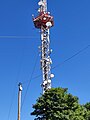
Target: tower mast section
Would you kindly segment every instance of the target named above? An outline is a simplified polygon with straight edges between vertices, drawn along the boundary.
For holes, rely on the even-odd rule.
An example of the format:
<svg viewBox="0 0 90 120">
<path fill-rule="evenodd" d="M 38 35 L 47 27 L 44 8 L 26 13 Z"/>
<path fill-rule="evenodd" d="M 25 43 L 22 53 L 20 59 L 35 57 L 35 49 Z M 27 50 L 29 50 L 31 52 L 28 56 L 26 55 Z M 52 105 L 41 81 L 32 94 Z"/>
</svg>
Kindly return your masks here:
<svg viewBox="0 0 90 120">
<path fill-rule="evenodd" d="M 50 57 L 50 54 L 52 50 L 50 48 L 50 38 L 49 40 L 50 35 L 49 31 L 52 26 L 54 25 L 53 16 L 50 15 L 50 12 L 47 11 L 47 0 L 40 0 L 38 3 L 39 7 L 40 6 L 38 10 L 39 15 L 35 18 L 33 18 L 33 20 L 34 24 L 37 29 L 40 29 L 41 33 L 40 31 L 41 35 L 41 44 L 40 48 L 41 54 L 41 61 L 40 59 L 41 64 L 41 68 L 42 72 L 43 80 L 42 84 L 41 84 L 43 92 L 43 94 L 46 90 L 51 88 L 51 81 L 52 77 L 54 77 L 53 73 L 52 75 L 51 72 L 51 67 L 52 61 Z"/>
</svg>

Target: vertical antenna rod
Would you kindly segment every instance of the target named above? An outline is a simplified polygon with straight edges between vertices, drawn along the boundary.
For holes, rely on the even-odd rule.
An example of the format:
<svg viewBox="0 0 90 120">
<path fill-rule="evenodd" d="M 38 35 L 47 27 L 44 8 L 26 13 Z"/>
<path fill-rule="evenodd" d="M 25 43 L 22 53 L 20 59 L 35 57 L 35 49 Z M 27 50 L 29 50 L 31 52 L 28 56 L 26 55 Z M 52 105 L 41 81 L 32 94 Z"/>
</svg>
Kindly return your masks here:
<svg viewBox="0 0 90 120">
<path fill-rule="evenodd" d="M 20 120 L 21 107 L 21 96 L 22 88 L 22 84 L 20 82 L 19 84 L 18 87 L 19 85 L 18 97 L 18 120 Z"/>
<path fill-rule="evenodd" d="M 55 77 L 53 76 L 55 75 L 51 74 L 51 67 L 52 61 L 50 57 L 50 53 L 53 51 L 50 49 L 50 42 L 49 35 L 50 37 L 49 29 L 54 25 L 53 16 L 50 15 L 50 12 L 47 12 L 47 0 L 40 0 L 38 3 L 39 7 L 40 6 L 38 10 L 39 15 L 35 18 L 33 18 L 33 20 L 34 24 L 37 29 L 40 29 L 41 33 L 41 44 L 40 48 L 41 54 L 41 58 L 40 63 L 41 61 L 41 67 L 43 79 L 43 81 L 41 85 L 43 90 L 43 93 L 48 89 L 52 88 L 51 87 L 51 78 Z"/>
</svg>

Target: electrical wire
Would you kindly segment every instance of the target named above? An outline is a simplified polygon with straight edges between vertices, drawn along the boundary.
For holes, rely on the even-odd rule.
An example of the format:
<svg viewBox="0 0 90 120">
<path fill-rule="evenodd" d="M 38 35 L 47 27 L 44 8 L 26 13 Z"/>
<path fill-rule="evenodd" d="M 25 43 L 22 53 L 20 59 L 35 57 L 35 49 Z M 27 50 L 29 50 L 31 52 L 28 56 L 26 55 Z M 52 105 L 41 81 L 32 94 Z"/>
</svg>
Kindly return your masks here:
<svg viewBox="0 0 90 120">
<path fill-rule="evenodd" d="M 90 47 L 90 45 L 87 45 L 87 46 L 77 52 L 70 57 L 66 59 L 61 63 L 58 64 L 51 69 L 54 69 L 64 64 L 70 60 L 78 55 Z M 24 98 L 22 103 L 21 108 L 23 107 L 25 100 L 29 87 L 30 83 L 32 79 L 36 79 L 42 76 L 41 75 L 41 74 L 34 77 L 33 76 L 35 69 L 37 61 L 38 56 L 37 56 L 33 70 L 30 78 L 28 82 L 28 84 Z M 24 84 L 28 81 L 26 81 L 21 84 Z M 8 120 L 9 120 L 9 119 L 8 118 Z"/>
<path fill-rule="evenodd" d="M 15 84 L 13 91 L 12 99 L 11 102 L 8 115 L 8 120 L 10 119 L 11 110 L 14 100 L 15 95 L 16 91 L 15 93 L 16 89 L 16 87 L 19 81 L 19 76 L 21 71 L 22 63 L 23 65 L 24 52 L 24 48 L 23 46 L 22 52 L 22 56 L 21 56 L 18 69 L 17 76 Z"/>
<path fill-rule="evenodd" d="M 18 71 L 16 80 L 15 85 L 13 91 L 12 99 L 11 102 L 8 114 L 8 116 L 7 120 L 10 120 L 10 116 L 12 107 L 14 100 L 16 91 L 15 93 L 16 89 L 16 87 L 19 81 L 19 78 L 18 80 L 21 70 L 21 69 L 23 62 L 23 58 L 22 59 L 21 58 L 22 62 L 20 60 L 19 66 L 20 64 Z M 22 56 L 22 57 L 24 57 L 23 52 L 24 54 L 24 50 L 23 49 Z M 27 88 L 27 91 L 26 92 L 29 90 Z M 25 94 L 24 98 L 26 96 Z M 29 82 L 29 84 L 30 84 L 30 83 Z M 26 94 L 27 94 L 28 93 L 26 93 Z M 24 101 L 23 100 L 23 102 L 24 102 Z"/>
<path fill-rule="evenodd" d="M 42 76 L 40 75 L 42 74 L 38 75 L 32 78 L 32 79 L 36 79 Z M 26 80 L 21 84 L 25 84 L 29 81 Z"/>
<path fill-rule="evenodd" d="M 54 69 L 60 66 L 70 60 L 78 55 L 90 47 L 90 45 L 87 45 L 87 46 L 80 50 L 76 53 L 62 62 L 63 63 L 60 63 L 53 67 L 52 69 Z"/>
<path fill-rule="evenodd" d="M 70 57 L 66 59 L 61 63 L 58 64 L 51 68 L 54 69 L 62 65 L 67 62 L 81 53 L 90 47 L 90 45 L 87 45 L 87 46 L 77 52 Z M 42 76 L 40 75 L 42 74 L 38 75 L 32 78 L 32 79 L 36 79 Z M 26 83 L 28 81 L 23 82 Z"/>
<path fill-rule="evenodd" d="M 22 110 L 25 100 L 27 94 L 30 84 L 31 81 L 35 70 L 38 59 L 38 55 L 37 55 L 33 69 L 29 80 L 25 94 L 21 105 L 21 110 Z"/>
</svg>

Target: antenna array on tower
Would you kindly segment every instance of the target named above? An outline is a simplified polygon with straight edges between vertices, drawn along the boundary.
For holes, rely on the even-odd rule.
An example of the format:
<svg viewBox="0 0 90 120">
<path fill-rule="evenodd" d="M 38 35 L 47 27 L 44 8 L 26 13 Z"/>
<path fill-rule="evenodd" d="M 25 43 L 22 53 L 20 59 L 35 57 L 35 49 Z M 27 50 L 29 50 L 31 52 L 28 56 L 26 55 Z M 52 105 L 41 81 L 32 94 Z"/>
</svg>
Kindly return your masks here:
<svg viewBox="0 0 90 120">
<path fill-rule="evenodd" d="M 42 71 L 43 81 L 41 85 L 43 90 L 43 93 L 48 89 L 52 88 L 51 87 L 51 80 L 54 76 L 55 75 L 51 74 L 51 67 L 52 61 L 50 57 L 50 54 L 52 50 L 50 48 L 50 41 L 49 37 L 50 35 L 49 31 L 52 26 L 54 25 L 53 16 L 50 15 L 50 12 L 47 11 L 47 0 L 40 0 L 38 3 L 39 7 L 38 12 L 38 16 L 34 18 L 33 17 L 34 26 L 38 29 L 40 29 L 41 33 L 40 31 L 41 35 L 41 44 L 40 48 L 41 54 L 41 58 L 40 63 L 41 61 L 41 67 Z"/>
</svg>

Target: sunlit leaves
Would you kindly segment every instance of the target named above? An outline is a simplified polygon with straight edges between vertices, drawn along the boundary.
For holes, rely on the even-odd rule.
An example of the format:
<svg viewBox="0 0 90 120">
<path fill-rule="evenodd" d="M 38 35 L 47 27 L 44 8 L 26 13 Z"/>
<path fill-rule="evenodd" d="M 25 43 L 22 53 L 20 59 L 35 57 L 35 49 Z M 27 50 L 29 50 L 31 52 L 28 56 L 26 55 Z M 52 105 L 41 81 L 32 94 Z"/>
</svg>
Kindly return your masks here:
<svg viewBox="0 0 90 120">
<path fill-rule="evenodd" d="M 74 96 L 73 95 L 68 93 L 66 88 L 53 88 L 51 89 L 46 91 L 42 96 L 37 99 L 37 103 L 34 105 L 33 106 L 34 110 L 31 114 L 31 115 L 35 115 L 36 117 L 36 119 L 34 120 L 45 120 L 43 119 L 48 120 L 90 120 L 90 103 L 88 103 L 85 105 L 80 105 L 78 101 L 78 97 Z"/>
</svg>

